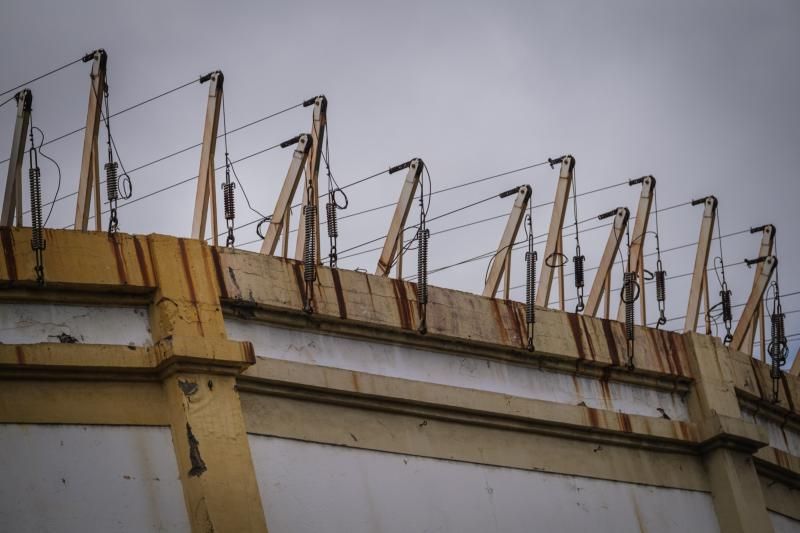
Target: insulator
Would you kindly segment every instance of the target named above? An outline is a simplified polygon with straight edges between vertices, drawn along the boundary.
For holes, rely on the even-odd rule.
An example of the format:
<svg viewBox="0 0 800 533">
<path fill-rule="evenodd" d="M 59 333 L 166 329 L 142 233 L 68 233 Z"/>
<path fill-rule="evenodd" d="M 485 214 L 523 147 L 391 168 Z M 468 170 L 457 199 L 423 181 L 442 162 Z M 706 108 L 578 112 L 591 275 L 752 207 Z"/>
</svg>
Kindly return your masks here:
<svg viewBox="0 0 800 533">
<path fill-rule="evenodd" d="M 526 264 L 526 304 L 525 308 L 526 314 L 526 323 L 531 324 L 535 323 L 535 297 L 536 275 L 537 252 L 532 252 L 528 251 L 525 256 Z"/>
<path fill-rule="evenodd" d="M 329 238 L 338 238 L 338 233 L 337 208 L 336 204 L 332 202 L 328 202 L 326 205 L 326 209 L 327 229 Z"/>
<path fill-rule="evenodd" d="M 631 341 L 634 337 L 634 303 L 636 300 L 635 288 L 636 290 L 636 274 L 633 272 L 624 272 L 623 295 L 623 301 L 625 305 L 625 328 L 627 340 Z"/>
<path fill-rule="evenodd" d="M 43 238 L 43 228 L 42 215 L 40 169 L 36 166 L 29 169 L 31 204 L 32 230 L 32 250 L 44 250 L 45 246 L 45 242 Z"/>
<path fill-rule="evenodd" d="M 419 233 L 418 252 L 418 258 L 417 265 L 418 269 L 417 284 L 417 297 L 419 305 L 426 305 L 428 302 L 428 284 L 427 280 L 428 274 L 428 248 L 429 244 L 430 230 L 426 229 L 422 229 Z"/>
<path fill-rule="evenodd" d="M 315 223 L 315 211 L 313 205 L 309 204 L 304 207 L 305 225 L 303 258 L 304 268 L 304 278 L 306 282 L 312 282 L 316 280 L 316 265 L 314 233 Z"/>
<path fill-rule="evenodd" d="M 665 302 L 666 290 L 665 284 L 666 274 L 664 270 L 656 270 L 654 273 L 656 284 L 656 298 L 658 302 Z"/>
<path fill-rule="evenodd" d="M 573 257 L 575 286 L 577 288 L 584 288 L 584 268 L 585 256 L 581 255 L 577 255 Z"/>
<path fill-rule="evenodd" d="M 731 295 L 731 291 L 724 288 L 720 293 L 722 304 L 722 317 L 724 322 L 728 323 L 732 321 Z"/>
<path fill-rule="evenodd" d="M 234 193 L 235 189 L 235 183 L 231 182 L 226 182 L 222 184 L 223 194 L 224 214 L 225 220 L 235 220 L 235 197 Z"/>
<path fill-rule="evenodd" d="M 103 165 L 106 173 L 106 183 L 107 195 L 109 202 L 118 200 L 118 162 L 110 162 Z"/>
</svg>

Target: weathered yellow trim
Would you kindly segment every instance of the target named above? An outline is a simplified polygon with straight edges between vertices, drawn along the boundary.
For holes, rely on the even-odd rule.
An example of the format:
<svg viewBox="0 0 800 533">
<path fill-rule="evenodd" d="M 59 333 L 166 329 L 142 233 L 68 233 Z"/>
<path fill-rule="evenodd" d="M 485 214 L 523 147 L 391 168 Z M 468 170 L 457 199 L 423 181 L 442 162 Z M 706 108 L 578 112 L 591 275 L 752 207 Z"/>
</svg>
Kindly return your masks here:
<svg viewBox="0 0 800 533">
<path fill-rule="evenodd" d="M 766 503 L 769 510 L 785 515 L 796 520 L 800 520 L 800 488 L 787 485 L 768 476 L 760 475 L 761 489 L 765 496 Z"/>
<path fill-rule="evenodd" d="M 105 382 L 91 381 L 62 381 L 10 379 L 2 379 L 0 383 L 0 423 L 63 424 L 89 425 L 93 424 L 165 426 L 170 424 L 165 409 L 165 399 L 160 382 L 126 381 Z"/>
<path fill-rule="evenodd" d="M 45 277 L 48 289 L 78 289 L 91 291 L 110 290 L 125 293 L 146 292 L 154 288 L 151 263 L 144 237 L 117 233 L 111 236 L 104 232 L 88 232 L 45 229 L 44 236 L 48 245 L 44 254 L 45 268 Z M 30 245 L 31 228 L 5 228 L 0 228 L 0 278 L 7 287 L 37 287 L 34 271 L 35 258 Z"/>
<path fill-rule="evenodd" d="M 390 411 L 417 413 L 421 416 L 443 418 L 479 425 L 514 428 L 543 433 L 572 432 L 571 437 L 596 440 L 602 435 L 607 439 L 613 434 L 619 442 L 639 446 L 648 446 L 643 441 L 662 441 L 681 444 L 685 446 L 696 444 L 699 438 L 697 428 L 691 423 L 621 413 L 605 410 L 513 396 L 497 393 L 390 377 L 282 360 L 259 357 L 255 365 L 247 369 L 240 378 L 240 391 L 288 396 L 324 403 L 330 402 Z"/>
<path fill-rule="evenodd" d="M 245 532 L 267 532 L 266 522 L 256 480 L 235 379 L 230 376 L 182 373 L 173 375 L 164 380 L 163 386 L 167 400 L 166 405 L 189 517 L 194 531 Z"/>
<path fill-rule="evenodd" d="M 695 455 L 651 451 L 612 444 L 570 439 L 516 430 L 511 430 L 423 416 L 371 410 L 354 407 L 242 392 L 241 397 L 248 433 L 372 450 L 506 467 L 692 490 L 709 491 L 701 460 Z"/>
</svg>

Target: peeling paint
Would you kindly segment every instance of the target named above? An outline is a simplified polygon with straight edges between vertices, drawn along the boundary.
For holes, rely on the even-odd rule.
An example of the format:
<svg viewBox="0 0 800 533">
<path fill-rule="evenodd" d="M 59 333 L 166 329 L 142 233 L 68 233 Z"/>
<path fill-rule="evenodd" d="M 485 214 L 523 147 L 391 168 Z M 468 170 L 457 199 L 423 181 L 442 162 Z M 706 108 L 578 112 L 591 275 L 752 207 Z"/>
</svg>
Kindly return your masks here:
<svg viewBox="0 0 800 533">
<path fill-rule="evenodd" d="M 192 431 L 191 426 L 187 423 L 186 425 L 189 448 L 189 456 L 192 467 L 187 474 L 191 477 L 198 477 L 207 471 L 207 467 L 200 454 L 199 446 L 199 442 L 194 435 Z"/>
</svg>

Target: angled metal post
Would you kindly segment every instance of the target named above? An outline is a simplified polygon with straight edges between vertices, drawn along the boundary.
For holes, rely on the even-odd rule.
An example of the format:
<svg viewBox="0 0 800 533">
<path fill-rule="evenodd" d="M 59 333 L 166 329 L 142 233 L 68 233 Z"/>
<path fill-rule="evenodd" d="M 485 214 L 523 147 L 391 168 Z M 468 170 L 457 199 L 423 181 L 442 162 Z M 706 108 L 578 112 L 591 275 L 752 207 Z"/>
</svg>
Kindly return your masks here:
<svg viewBox="0 0 800 533">
<path fill-rule="evenodd" d="M 656 181 L 653 176 L 645 176 L 640 178 L 629 181 L 629 185 L 641 184 L 642 186 L 639 202 L 637 208 L 635 221 L 631 239 L 629 271 L 639 273 L 643 270 L 643 256 L 644 244 L 647 232 L 650 213 L 655 191 Z M 617 317 L 617 321 L 624 322 L 625 316 L 625 304 L 620 300 Z M 641 291 L 642 311 L 641 315 L 642 325 L 646 325 L 646 319 L 644 305 L 644 291 Z M 640 283 L 643 277 L 640 276 Z"/>
<path fill-rule="evenodd" d="M 404 229 L 406 220 L 412 204 L 416 190 L 422 175 L 424 164 L 421 159 L 416 158 L 404 163 L 390 168 L 389 174 L 408 168 L 408 170 L 384 244 L 376 270 L 376 275 L 388 276 L 390 272 L 398 250 L 401 235 Z"/>
<path fill-rule="evenodd" d="M 565 214 L 574 176 L 575 159 L 570 155 L 561 157 L 559 178 L 552 211 L 547 239 L 542 263 L 540 279 L 536 296 L 536 306 L 547 308 L 554 275 L 554 268 L 547 266 L 548 259 L 556 252 L 561 235 Z"/>
<path fill-rule="evenodd" d="M 761 303 L 763 294 L 767 287 L 770 277 L 767 277 L 766 284 L 761 287 L 764 271 L 771 266 L 766 260 L 755 263 L 754 279 L 751 291 L 744 309 L 735 329 L 731 343 L 730 348 L 752 354 L 755 331 L 761 311 Z M 751 229 L 751 233 L 762 232 L 762 237 L 757 258 L 767 258 L 771 256 L 773 249 L 776 228 L 771 223 L 760 227 Z M 758 294 L 757 302 L 753 304 L 752 310 L 749 305 L 755 294 Z"/>
<path fill-rule="evenodd" d="M 83 231 L 87 230 L 93 192 L 95 211 L 95 229 L 99 232 L 102 228 L 100 213 L 99 168 L 98 139 L 101 114 L 102 98 L 106 89 L 106 77 L 107 55 L 104 50 L 100 49 L 83 57 L 84 62 L 93 61 L 90 76 L 91 80 L 83 147 L 74 228 Z"/>
<path fill-rule="evenodd" d="M 292 160 L 289 167 L 263 242 L 260 253 L 268 255 L 274 255 L 284 224 L 288 229 L 288 214 L 306 162 L 312 147 L 311 135 L 301 134 L 281 144 L 283 148 L 296 144 L 297 146 L 293 153 Z M 287 232 L 284 237 L 284 242 L 286 242 Z"/>
<path fill-rule="evenodd" d="M 0 218 L 0 226 L 11 226 L 15 224 L 18 228 L 22 226 L 22 168 L 24 160 L 25 149 L 32 105 L 32 94 L 30 90 L 24 89 L 16 93 L 17 111 L 10 157 L 9 158 L 7 179 Z"/>
<path fill-rule="evenodd" d="M 599 307 L 603 295 L 604 289 L 610 289 L 610 273 L 613 267 L 614 260 L 620 246 L 626 230 L 629 218 L 629 210 L 625 207 L 620 207 L 608 212 L 600 215 L 598 219 L 605 219 L 613 215 L 614 219 L 610 233 L 597 271 L 589 294 L 584 313 L 589 316 L 596 317 Z M 610 301 L 608 295 L 605 300 Z"/>
<path fill-rule="evenodd" d="M 523 185 L 514 189 L 501 193 L 500 198 L 516 195 L 506 226 L 500 240 L 483 292 L 483 296 L 495 298 L 501 278 L 506 277 L 506 286 L 508 286 L 511 249 L 515 241 L 518 231 L 523 220 L 530 200 L 532 190 L 529 185 Z M 508 288 L 504 296 L 508 299 Z"/>
<path fill-rule="evenodd" d="M 320 225 L 318 200 L 320 195 L 318 178 L 327 126 L 326 112 L 327 108 L 327 98 L 322 95 L 304 102 L 305 107 L 314 105 L 311 134 L 312 142 L 312 149 L 306 163 L 305 180 L 306 186 L 302 195 L 302 201 L 303 209 L 311 208 L 315 211 L 314 222 L 314 231 L 316 263 L 321 265 L 320 240 Z M 305 236 L 305 217 L 300 216 L 296 242 L 295 259 L 303 260 Z"/>
<path fill-rule="evenodd" d="M 222 71 L 214 71 L 200 78 L 200 83 L 209 82 L 209 92 L 202 144 L 191 236 L 195 239 L 204 240 L 207 222 L 209 203 L 211 203 L 212 218 L 213 244 L 217 245 L 218 232 L 216 227 L 217 221 L 216 202 L 210 200 L 215 200 L 215 183 L 214 168 L 216 143 L 220 110 L 222 106 L 224 77 Z"/>
<path fill-rule="evenodd" d="M 769 284 L 778 262 L 776 256 L 763 256 L 753 261 L 748 261 L 748 265 L 756 261 L 763 266 L 758 273 L 758 277 L 754 280 L 754 284 L 743 311 L 731 342 L 730 347 L 735 350 L 740 350 L 748 329 L 753 329 L 753 327 L 748 328 L 746 324 L 751 323 L 761 305 L 762 298 Z M 752 337 L 749 341 L 752 343 Z M 752 351 L 752 344 L 750 350 Z"/>
<path fill-rule="evenodd" d="M 700 305 L 707 273 L 707 266 L 718 204 L 717 200 L 713 195 L 708 197 L 692 201 L 692 205 L 704 204 L 704 211 L 701 225 L 687 307 L 684 332 L 694 332 L 697 326 Z"/>
</svg>

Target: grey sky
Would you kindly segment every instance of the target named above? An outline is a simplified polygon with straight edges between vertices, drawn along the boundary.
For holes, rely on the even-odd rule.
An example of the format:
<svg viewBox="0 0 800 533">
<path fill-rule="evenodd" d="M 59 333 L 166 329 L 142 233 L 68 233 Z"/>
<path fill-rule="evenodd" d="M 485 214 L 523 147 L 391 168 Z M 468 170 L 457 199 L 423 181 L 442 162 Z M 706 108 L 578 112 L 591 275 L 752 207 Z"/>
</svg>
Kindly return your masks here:
<svg viewBox="0 0 800 533">
<path fill-rule="evenodd" d="M 434 190 L 568 153 L 576 155 L 579 193 L 650 173 L 657 177 L 660 208 L 712 193 L 719 198 L 723 234 L 770 222 L 777 226 L 783 293 L 799 291 L 796 199 L 800 197 L 800 104 L 800 5 L 796 1 L 554 2 L 272 2 L 142 1 L 64 2 L 29 0 L 7 4 L 0 27 L 4 53 L 0 59 L 1 91 L 98 47 L 107 49 L 112 112 L 218 68 L 224 70 L 228 129 L 322 93 L 328 95 L 332 169 L 341 185 L 419 155 L 430 167 Z M 113 120 L 112 126 L 125 166 L 131 168 L 201 140 L 207 87 L 194 85 Z M 79 64 L 34 84 L 34 122 L 52 138 L 83 124 L 88 92 L 88 65 Z M 121 228 L 132 233 L 189 234 L 194 182 L 120 210 Z M 542 167 L 433 197 L 431 217 L 525 182 L 534 185 L 534 204 L 552 200 L 558 172 Z M 275 150 L 236 165 L 237 171 L 256 209 L 271 213 L 291 152 Z M 498 220 L 432 238 L 431 269 L 494 249 L 505 221 Z M 228 137 L 234 160 L 309 129 L 310 112 L 301 108 Z M 198 149 L 133 174 L 136 197 L 197 173 Z M 660 217 L 662 248 L 696 241 L 702 208 L 682 207 Z M 381 177 L 351 190 L 349 213 L 396 200 L 403 174 Z M 340 250 L 385 233 L 391 208 L 341 222 Z M 579 219 L 624 204 L 634 210 L 638 189 L 625 186 L 579 199 Z M 481 289 L 487 261 L 479 261 L 430 276 L 433 284 L 477 292 Z M 64 169 L 62 194 L 76 189 L 82 135 L 45 147 Z M 434 223 L 432 231 L 506 212 L 511 201 L 495 200 Z M 722 241 L 727 264 L 755 255 L 759 237 L 747 234 Z M 745 301 L 753 272 L 735 265 L 727 271 L 735 303 Z M 689 277 L 669 283 L 668 316 L 683 316 Z M 581 239 L 589 268 L 597 264 L 608 230 L 595 230 Z M 692 270 L 692 247 L 663 256 L 670 275 Z M 73 220 L 74 198 L 57 203 L 49 225 L 60 228 Z M 9 146 L 14 111 L 7 105 L 0 112 L 0 151 Z M 342 260 L 341 267 L 374 269 L 377 252 Z M 56 180 L 54 168 L 42 163 L 46 200 L 52 197 Z M 545 233 L 549 209 L 535 210 L 535 233 Z M 513 284 L 522 284 L 522 253 L 514 255 Z M 787 316 L 787 333 L 800 333 L 800 312 Z M 252 226 L 236 234 L 239 244 L 256 239 Z M 800 294 L 783 300 L 786 311 L 800 309 Z M 241 221 L 252 219 L 240 194 L 238 215 Z M 573 241 L 566 239 L 567 254 L 572 255 Z M 800 341 L 792 341 L 792 356 Z"/>
</svg>

